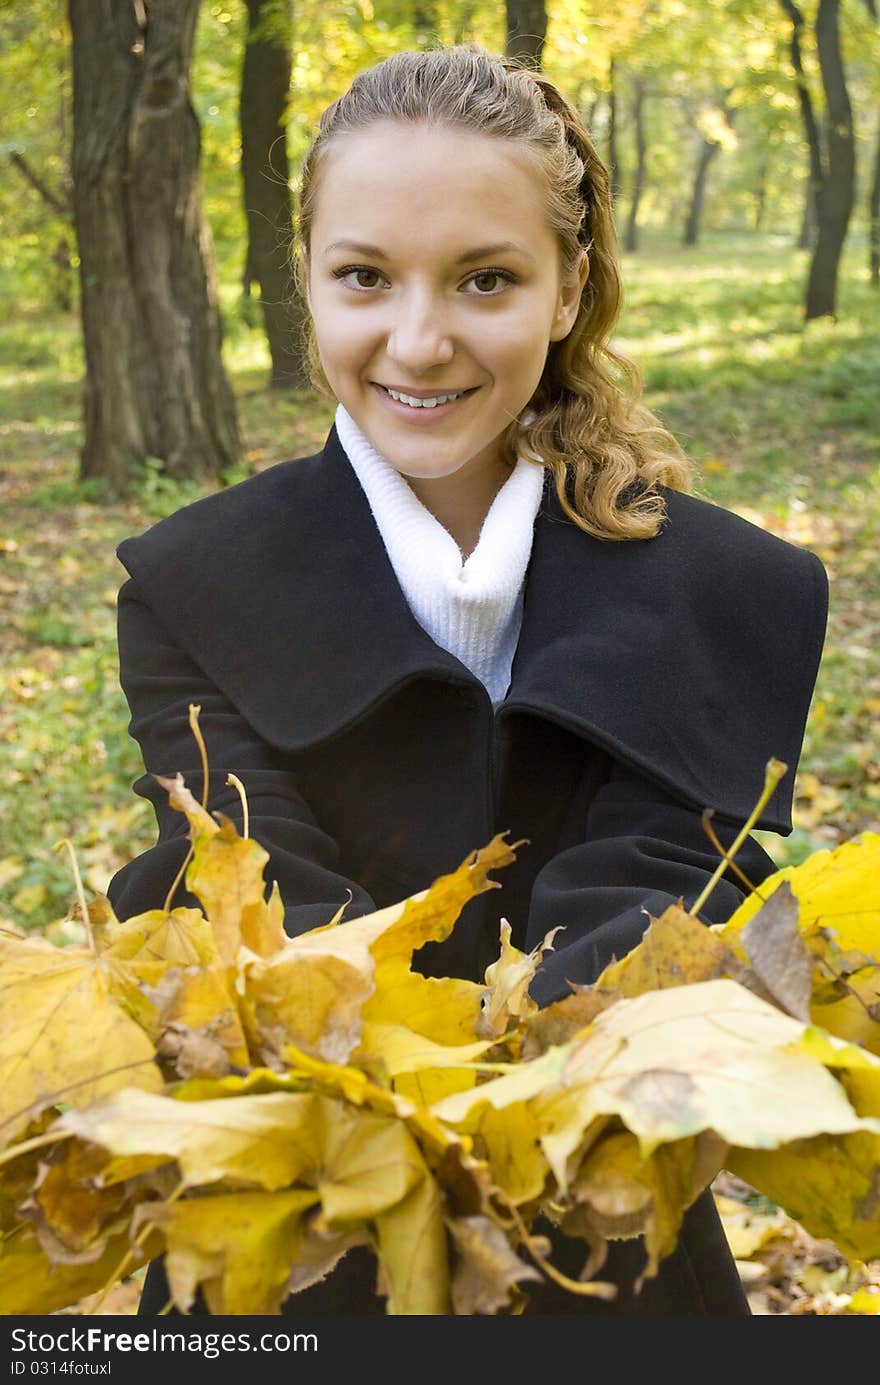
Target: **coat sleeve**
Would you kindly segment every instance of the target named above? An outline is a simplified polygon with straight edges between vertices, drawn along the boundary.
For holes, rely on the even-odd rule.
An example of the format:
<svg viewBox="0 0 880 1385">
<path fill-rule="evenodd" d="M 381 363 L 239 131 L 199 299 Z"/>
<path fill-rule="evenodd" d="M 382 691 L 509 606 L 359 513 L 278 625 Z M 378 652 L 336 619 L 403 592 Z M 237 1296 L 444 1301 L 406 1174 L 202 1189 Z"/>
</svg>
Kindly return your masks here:
<svg viewBox="0 0 880 1385">
<path fill-rule="evenodd" d="M 719 854 L 704 830 L 700 812 L 677 801 L 663 789 L 617 761 L 608 782 L 597 792 L 588 814 L 584 841 L 557 854 L 540 870 L 533 883 L 526 932 L 526 949 L 532 950 L 552 928 L 562 924 L 565 931 L 556 935 L 552 951 L 546 951 L 529 992 L 542 1007 L 570 994 L 569 982 L 592 983 L 611 960 L 619 959 L 636 946 L 653 917 L 681 899 L 689 910 L 718 866 Z M 745 887 L 728 868 L 698 914 L 705 923 L 725 922 L 746 895 Z M 754 887 L 777 868 L 754 837 L 748 837 L 734 859 Z M 715 815 L 712 827 L 725 849 L 731 845 L 742 826 Z"/>
<path fill-rule="evenodd" d="M 249 832 L 270 854 L 265 870 L 266 898 L 276 878 L 285 908 L 285 930 L 292 936 L 329 922 L 341 905 L 346 904 L 345 919 L 372 913 L 376 906 L 364 889 L 338 872 L 339 848 L 322 829 L 299 791 L 296 776 L 172 638 L 141 595 L 133 579 L 126 580 L 119 592 L 117 629 L 120 682 L 131 712 L 128 731 L 140 746 L 146 774 L 133 783 L 134 792 L 152 803 L 158 826 L 157 842 L 115 873 L 107 892 L 116 917 L 121 920 L 162 906 L 189 847 L 187 818 L 169 804 L 167 792 L 151 775 L 174 776 L 179 770 L 192 794 L 201 801 L 203 778 L 200 753 L 189 723 L 189 703 L 200 705 L 199 726 L 206 745 L 209 771 L 208 812 L 220 808 L 242 832 L 243 814 L 238 791 L 225 781 L 230 770 L 242 780 L 248 802 Z M 170 905 L 199 907 L 199 901 L 180 881 Z"/>
</svg>

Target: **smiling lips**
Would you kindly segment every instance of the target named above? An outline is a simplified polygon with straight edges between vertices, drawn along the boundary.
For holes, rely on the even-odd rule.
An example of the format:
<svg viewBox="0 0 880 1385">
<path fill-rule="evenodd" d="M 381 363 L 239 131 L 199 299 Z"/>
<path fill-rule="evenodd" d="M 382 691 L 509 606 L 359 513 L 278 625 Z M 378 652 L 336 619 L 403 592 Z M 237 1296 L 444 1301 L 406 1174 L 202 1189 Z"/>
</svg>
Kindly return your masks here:
<svg viewBox="0 0 880 1385">
<path fill-rule="evenodd" d="M 391 399 L 410 409 L 427 409 L 432 410 L 456 402 L 463 397 L 473 392 L 474 387 L 457 390 L 437 391 L 431 392 L 422 390 L 418 391 L 401 390 L 374 382 L 381 391 Z"/>
</svg>

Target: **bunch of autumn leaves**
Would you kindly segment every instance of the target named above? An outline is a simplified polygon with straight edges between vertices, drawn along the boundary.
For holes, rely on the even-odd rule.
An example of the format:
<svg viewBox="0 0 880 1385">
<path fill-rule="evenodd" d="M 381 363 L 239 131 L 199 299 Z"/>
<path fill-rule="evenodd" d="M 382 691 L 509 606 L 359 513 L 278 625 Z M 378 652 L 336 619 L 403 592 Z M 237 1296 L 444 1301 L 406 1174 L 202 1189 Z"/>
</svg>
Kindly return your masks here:
<svg viewBox="0 0 880 1385">
<path fill-rule="evenodd" d="M 448 935 L 469 898 L 498 885 L 488 875 L 515 858 L 500 835 L 428 889 L 372 915 L 286 937 L 277 884 L 265 900 L 266 852 L 222 814 L 209 815 L 178 777 L 160 781 L 191 826 L 186 883 L 203 907 L 155 910 L 119 923 L 103 897 L 81 905 L 89 943 L 62 947 L 28 936 L 0 934 L 0 1314 L 46 1314 L 108 1289 L 163 1252 L 174 1305 L 186 1311 L 199 1290 L 213 1314 L 276 1314 L 285 1298 L 324 1276 L 353 1245 L 369 1246 L 389 1314 L 521 1313 L 531 1282 L 548 1274 L 576 1294 L 613 1296 L 600 1276 L 610 1238 L 644 1235 L 649 1278 L 675 1245 L 685 1210 L 724 1167 L 764 1193 L 815 1236 L 830 1238 L 853 1260 L 880 1257 L 880 836 L 871 833 L 771 876 L 724 925 L 707 927 L 677 905 L 651 920 L 641 945 L 587 986 L 539 1012 L 527 989 L 553 933 L 529 956 L 515 948 L 502 918 L 499 956 L 480 985 L 412 970 L 413 952 Z M 582 1278 L 566 1279 L 548 1258 L 550 1243 L 531 1229 L 539 1213 L 584 1245 Z"/>
</svg>

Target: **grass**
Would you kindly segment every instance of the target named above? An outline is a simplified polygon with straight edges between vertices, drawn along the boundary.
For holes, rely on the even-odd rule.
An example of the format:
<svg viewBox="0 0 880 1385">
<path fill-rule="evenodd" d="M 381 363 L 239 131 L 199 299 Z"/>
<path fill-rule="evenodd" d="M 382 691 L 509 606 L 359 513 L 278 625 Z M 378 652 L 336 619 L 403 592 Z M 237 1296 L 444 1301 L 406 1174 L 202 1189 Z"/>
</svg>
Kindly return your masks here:
<svg viewBox="0 0 880 1385">
<path fill-rule="evenodd" d="M 699 493 L 820 554 L 829 572 L 832 596 L 828 636 L 798 775 L 795 832 L 786 840 L 762 833 L 764 845 L 781 865 L 880 825 L 880 372 L 877 297 L 868 287 L 862 246 L 852 246 L 843 265 L 838 320 L 801 321 L 806 257 L 778 240 L 717 235 L 693 251 L 651 240 L 644 251 L 624 257 L 626 302 L 616 343 L 643 369 L 646 399 L 700 465 Z M 137 496 L 129 503 L 102 504 L 100 484 L 78 480 L 83 359 L 77 316 L 50 315 L 16 291 L 17 309 L 0 327 L 0 880 L 0 920 L 59 936 L 75 895 L 68 854 L 55 848 L 68 837 L 88 888 L 101 892 L 117 868 L 154 841 L 152 810 L 130 790 L 142 770 L 138 747 L 127 735 L 128 709 L 117 682 L 114 599 L 125 574 L 114 553 L 117 543 L 204 492 L 168 482 L 158 464 L 147 464 Z M 268 360 L 263 334 L 238 313 L 234 272 L 220 283 L 227 329 L 223 351 L 239 408 L 244 455 L 227 482 L 321 446 L 333 411 L 308 393 L 281 394 L 265 389 Z"/>
</svg>

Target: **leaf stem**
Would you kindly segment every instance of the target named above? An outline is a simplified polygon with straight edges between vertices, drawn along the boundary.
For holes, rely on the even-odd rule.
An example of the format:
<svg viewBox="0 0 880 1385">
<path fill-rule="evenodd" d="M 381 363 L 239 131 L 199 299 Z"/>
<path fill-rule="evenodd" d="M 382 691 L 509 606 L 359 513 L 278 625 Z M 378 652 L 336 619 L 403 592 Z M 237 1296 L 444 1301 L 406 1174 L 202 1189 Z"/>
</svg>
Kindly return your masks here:
<svg viewBox="0 0 880 1385">
<path fill-rule="evenodd" d="M 723 860 L 727 861 L 731 868 L 751 894 L 756 888 L 736 863 L 720 841 L 711 824 L 711 818 L 714 812 L 710 807 L 703 811 L 702 818 L 702 826 L 714 848 L 718 851 Z"/>
<path fill-rule="evenodd" d="M 249 835 L 249 809 L 244 786 L 239 777 L 232 772 L 228 772 L 226 780 L 226 783 L 236 786 L 242 804 L 243 816 L 243 838 L 247 839 Z"/>
<path fill-rule="evenodd" d="M 17 1157 L 38 1148 L 72 1138 L 72 1132 L 66 1131 L 48 1132 L 16 1145 L 10 1147 L 0 1153 L 0 1166 L 13 1161 Z"/>
<path fill-rule="evenodd" d="M 201 758 L 203 778 L 202 808 L 206 810 L 209 794 L 209 772 L 207 752 L 204 740 L 200 729 L 198 720 L 201 710 L 200 704 L 189 704 L 189 724 L 197 743 Z"/>
<path fill-rule="evenodd" d="M 171 901 L 174 895 L 180 881 L 184 874 L 190 860 L 193 855 L 193 844 L 191 840 L 186 854 L 167 894 L 163 906 L 163 912 L 167 914 L 170 912 Z"/>
<path fill-rule="evenodd" d="M 83 886 L 73 845 L 69 837 L 65 837 L 54 844 L 53 850 L 57 852 L 63 847 L 67 847 L 70 855 L 76 886 L 77 894 L 89 945 L 91 951 L 96 954 L 97 951 Z"/>
<path fill-rule="evenodd" d="M 724 855 L 719 865 L 691 908 L 688 912 L 691 916 L 696 916 L 713 890 L 729 864 L 740 848 L 760 815 L 778 783 L 788 770 L 788 764 L 772 757 L 766 764 L 763 790 L 744 825 L 729 849 Z"/>
<path fill-rule="evenodd" d="M 198 745 L 202 765 L 203 783 L 202 801 L 201 806 L 206 809 L 209 793 L 209 773 L 206 746 L 199 727 L 198 718 L 201 711 L 201 704 L 189 704 L 189 724 Z M 193 854 L 193 844 L 191 840 L 188 850 L 181 864 L 164 901 L 163 910 L 166 914 L 170 912 L 171 901 Z"/>
<path fill-rule="evenodd" d="M 508 1205 L 529 1253 L 544 1273 L 568 1291 L 584 1296 L 597 1297 L 607 1301 L 614 1299 L 617 1295 L 617 1288 L 614 1284 L 597 1280 L 583 1281 L 571 1279 L 540 1254 L 535 1247 L 533 1238 L 514 1204 L 508 1200 Z"/>
</svg>

